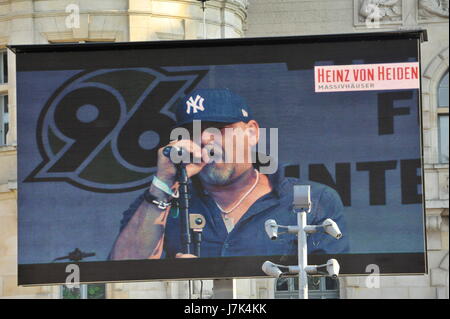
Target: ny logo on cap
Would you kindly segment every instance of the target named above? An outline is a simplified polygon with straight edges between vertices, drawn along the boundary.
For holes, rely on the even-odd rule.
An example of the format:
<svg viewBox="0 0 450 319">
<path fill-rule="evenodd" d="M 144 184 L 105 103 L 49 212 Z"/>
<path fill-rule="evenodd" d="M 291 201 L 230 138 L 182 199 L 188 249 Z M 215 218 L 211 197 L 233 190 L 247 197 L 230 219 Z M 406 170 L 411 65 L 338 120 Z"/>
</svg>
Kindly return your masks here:
<svg viewBox="0 0 450 319">
<path fill-rule="evenodd" d="M 186 101 L 187 108 L 186 111 L 187 114 L 190 114 L 192 108 L 193 113 L 197 113 L 197 111 L 204 111 L 204 107 L 203 104 L 204 98 L 200 97 L 202 96 L 197 95 L 195 99 L 195 101 L 192 96 L 191 96 L 188 101 Z"/>
</svg>

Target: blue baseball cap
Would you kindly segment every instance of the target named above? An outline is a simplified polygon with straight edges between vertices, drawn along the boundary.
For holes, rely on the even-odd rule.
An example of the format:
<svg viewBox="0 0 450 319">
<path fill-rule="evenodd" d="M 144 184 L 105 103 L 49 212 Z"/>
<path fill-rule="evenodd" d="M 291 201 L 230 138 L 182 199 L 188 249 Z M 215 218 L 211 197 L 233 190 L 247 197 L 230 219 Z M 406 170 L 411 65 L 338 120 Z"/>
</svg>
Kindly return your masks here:
<svg viewBox="0 0 450 319">
<path fill-rule="evenodd" d="M 181 126 L 197 120 L 212 122 L 233 123 L 242 121 L 247 122 L 253 118 L 253 114 L 244 99 L 240 96 L 227 89 L 196 89 L 184 97 L 181 102 L 177 105 L 176 114 L 176 127 Z"/>
</svg>

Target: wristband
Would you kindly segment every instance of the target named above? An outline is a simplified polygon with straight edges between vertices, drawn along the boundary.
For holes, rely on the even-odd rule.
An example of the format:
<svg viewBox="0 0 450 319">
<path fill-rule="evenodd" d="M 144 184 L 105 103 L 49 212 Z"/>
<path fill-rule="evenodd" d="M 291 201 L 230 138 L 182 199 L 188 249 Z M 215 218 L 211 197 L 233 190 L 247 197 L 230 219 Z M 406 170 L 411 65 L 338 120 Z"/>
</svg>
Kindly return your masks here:
<svg viewBox="0 0 450 319">
<path fill-rule="evenodd" d="M 154 196 L 147 190 L 144 194 L 144 199 L 147 203 L 151 204 L 155 204 L 159 209 L 164 210 L 170 206 L 171 206 L 171 202 L 160 201 Z"/>
<path fill-rule="evenodd" d="M 153 178 L 152 184 L 159 189 L 170 196 L 174 198 L 178 198 L 179 196 L 178 192 L 173 192 L 171 188 L 164 182 L 158 178 L 157 179 L 156 174 Z"/>
</svg>

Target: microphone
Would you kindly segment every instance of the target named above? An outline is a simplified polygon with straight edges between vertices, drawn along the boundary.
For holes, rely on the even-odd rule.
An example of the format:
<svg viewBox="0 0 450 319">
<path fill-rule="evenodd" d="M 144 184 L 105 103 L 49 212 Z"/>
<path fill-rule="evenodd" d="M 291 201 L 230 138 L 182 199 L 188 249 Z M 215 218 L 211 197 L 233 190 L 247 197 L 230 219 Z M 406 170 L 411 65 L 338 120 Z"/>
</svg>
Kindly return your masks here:
<svg viewBox="0 0 450 319">
<path fill-rule="evenodd" d="M 163 155 L 170 159 L 170 156 L 173 148 L 177 152 L 179 156 L 182 156 L 183 154 L 183 149 L 176 146 L 168 146 L 163 149 Z"/>
<path fill-rule="evenodd" d="M 168 146 L 163 149 L 163 155 L 170 159 L 174 164 L 186 163 L 184 164 L 186 164 L 194 162 L 195 163 L 201 163 L 202 159 L 201 157 L 196 157 L 190 158 L 194 155 L 191 154 L 185 149 L 181 147 L 173 146 Z M 175 161 L 175 163 L 171 157 L 171 153 L 173 149 L 174 149 L 176 153 L 179 157 L 180 158 L 180 162 Z M 190 155 L 186 158 L 184 157 L 188 155 Z"/>
</svg>

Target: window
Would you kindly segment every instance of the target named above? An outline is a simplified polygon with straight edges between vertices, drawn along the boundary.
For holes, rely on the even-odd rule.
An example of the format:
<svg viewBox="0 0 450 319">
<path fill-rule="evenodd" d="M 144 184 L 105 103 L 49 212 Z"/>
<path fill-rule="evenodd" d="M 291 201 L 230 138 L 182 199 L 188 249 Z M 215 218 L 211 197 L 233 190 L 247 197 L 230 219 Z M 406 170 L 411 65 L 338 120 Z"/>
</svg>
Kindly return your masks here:
<svg viewBox="0 0 450 319">
<path fill-rule="evenodd" d="M 447 71 L 440 81 L 438 89 L 438 115 L 439 149 L 439 163 L 449 163 L 449 116 L 448 112 L 449 108 L 449 75 Z"/>
<path fill-rule="evenodd" d="M 328 277 L 314 277 L 308 276 L 308 291 L 309 299 L 339 299 L 339 280 Z M 298 277 L 294 278 L 281 278 L 276 281 L 276 285 L 275 296 L 276 299 L 298 299 Z"/>
<path fill-rule="evenodd" d="M 3 84 L 8 82 L 8 75 L 7 58 L 7 54 L 6 50 L 0 50 L 0 84 Z"/>
<path fill-rule="evenodd" d="M 6 145 L 6 138 L 9 128 L 9 118 L 8 101 L 8 97 L 9 96 L 0 94 L 0 145 Z"/>
<path fill-rule="evenodd" d="M 78 288 L 67 288 L 64 284 L 61 288 L 61 298 L 64 299 L 106 299 L 105 284 L 83 284 Z"/>
</svg>

